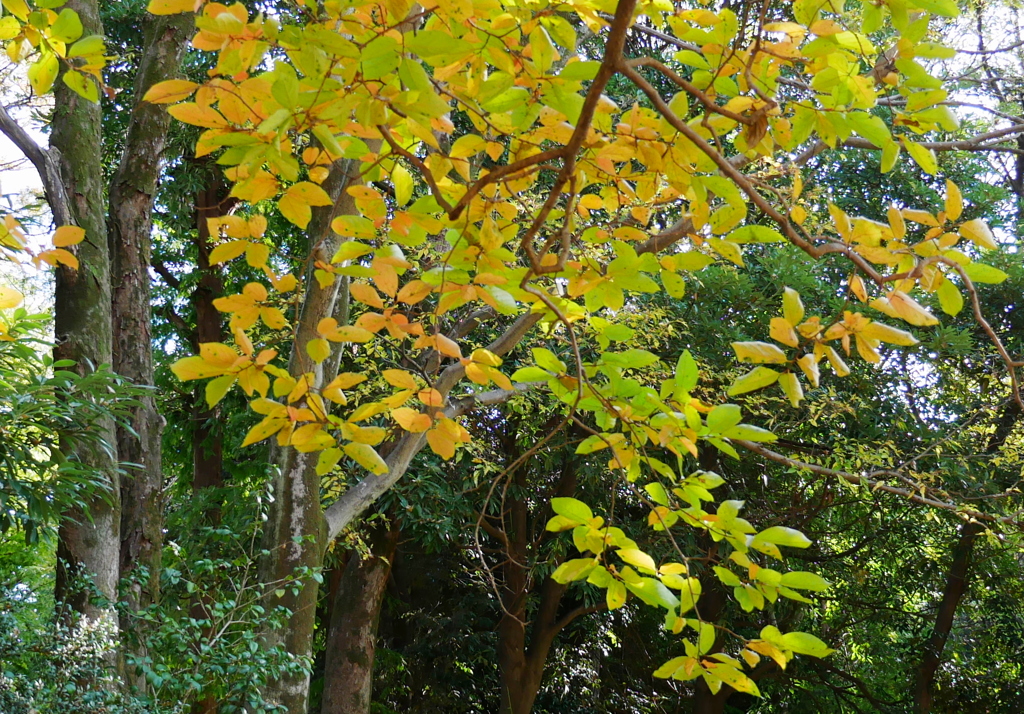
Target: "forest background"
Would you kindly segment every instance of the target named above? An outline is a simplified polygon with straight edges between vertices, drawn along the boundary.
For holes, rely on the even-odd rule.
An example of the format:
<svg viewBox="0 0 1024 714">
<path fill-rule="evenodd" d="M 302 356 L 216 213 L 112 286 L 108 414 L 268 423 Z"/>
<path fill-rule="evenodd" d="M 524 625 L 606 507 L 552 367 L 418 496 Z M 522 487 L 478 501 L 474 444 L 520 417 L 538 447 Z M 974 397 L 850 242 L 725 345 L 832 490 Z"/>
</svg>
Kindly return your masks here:
<svg viewBox="0 0 1024 714">
<path fill-rule="evenodd" d="M 1024 217 L 1024 35 L 1013 3 L 891 2 L 698 3 L 636 2 L 268 2 L 3 0 L 0 30 L 8 61 L 0 129 L 38 175 L 42 191 L 6 195 L 0 311 L 0 712 L 675 712 L 1020 711 L 1024 705 L 1020 549 L 1021 228 Z"/>
</svg>

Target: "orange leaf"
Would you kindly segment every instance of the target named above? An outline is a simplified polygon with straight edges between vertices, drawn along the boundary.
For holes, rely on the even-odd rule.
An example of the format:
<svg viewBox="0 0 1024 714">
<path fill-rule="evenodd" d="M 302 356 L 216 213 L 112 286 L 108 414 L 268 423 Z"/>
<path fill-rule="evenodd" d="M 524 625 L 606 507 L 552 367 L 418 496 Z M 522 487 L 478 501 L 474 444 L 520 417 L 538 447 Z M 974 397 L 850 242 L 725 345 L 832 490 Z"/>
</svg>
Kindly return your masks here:
<svg viewBox="0 0 1024 714">
<path fill-rule="evenodd" d="M 53 237 L 53 245 L 58 248 L 63 248 L 80 243 L 85 237 L 85 230 L 81 227 L 70 225 L 58 227 Z"/>
<path fill-rule="evenodd" d="M 448 434 L 437 428 L 428 431 L 426 437 L 432 451 L 446 460 L 450 459 L 455 455 L 456 445 L 453 439 Z"/>
<path fill-rule="evenodd" d="M 420 433 L 430 428 L 432 424 L 432 420 L 429 415 L 422 413 L 410 408 L 403 407 L 392 410 L 391 414 L 393 419 L 406 431 L 414 433 Z"/>
<path fill-rule="evenodd" d="M 199 84 L 181 79 L 174 79 L 161 82 L 151 87 L 143 97 L 143 101 L 159 104 L 175 103 L 187 98 L 198 88 Z M 193 0 L 190 4 L 195 4 Z"/>
<path fill-rule="evenodd" d="M 362 282 L 351 283 L 350 290 L 351 296 L 356 300 L 371 307 L 384 308 L 383 300 L 373 287 L 366 283 Z"/>
</svg>

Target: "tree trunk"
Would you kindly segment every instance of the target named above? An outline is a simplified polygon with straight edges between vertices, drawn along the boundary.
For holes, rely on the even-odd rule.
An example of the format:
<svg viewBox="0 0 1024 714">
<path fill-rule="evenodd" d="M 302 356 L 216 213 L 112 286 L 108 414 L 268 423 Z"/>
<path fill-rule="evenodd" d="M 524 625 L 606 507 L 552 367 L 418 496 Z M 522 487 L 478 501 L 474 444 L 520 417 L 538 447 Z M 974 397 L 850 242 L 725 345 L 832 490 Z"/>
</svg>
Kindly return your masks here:
<svg viewBox="0 0 1024 714">
<path fill-rule="evenodd" d="M 135 82 L 136 102 L 121 161 L 110 187 L 108 232 L 112 274 L 113 367 L 116 372 L 136 385 L 154 385 L 151 340 L 150 269 L 152 210 L 170 118 L 163 106 L 142 102 L 142 96 L 153 85 L 177 74 L 192 23 L 191 15 L 148 16 L 142 60 Z M 121 483 L 121 524 L 120 577 L 129 577 L 138 569 L 145 568 L 147 572 L 144 582 L 134 582 L 127 595 L 130 610 L 139 611 L 155 601 L 159 588 L 163 524 L 161 442 L 163 420 L 156 408 L 152 394 L 140 398 L 141 405 L 132 410 L 129 428 L 119 427 L 117 437 L 119 460 L 138 466 L 129 466 Z"/>
<path fill-rule="evenodd" d="M 395 553 L 399 534 L 397 525 L 390 528 L 379 525 L 371 529 L 368 540 L 370 555 L 364 559 L 355 554 L 350 558 L 342 576 L 333 604 L 326 648 L 323 699 L 320 714 L 369 714 L 370 708 L 377 628 L 381 606 Z"/>
<path fill-rule="evenodd" d="M 532 623 L 527 624 L 527 600 L 538 588 L 529 571 L 537 536 L 531 528 L 546 522 L 546 518 L 530 518 L 529 503 L 521 497 L 527 490 L 527 465 L 523 464 L 513 472 L 514 485 L 506 498 L 508 521 L 503 537 L 507 551 L 505 561 L 500 571 L 503 579 L 503 611 L 498 627 L 498 663 L 501 676 L 501 705 L 503 714 L 527 714 L 531 711 L 541 685 L 547 656 L 558 633 L 579 615 L 594 608 L 578 608 L 559 620 L 558 613 L 567 587 L 547 577 L 539 587 L 537 607 Z M 565 459 L 553 496 L 569 496 L 576 490 L 576 462 L 569 456 Z M 511 461 L 518 457 L 515 428 L 510 426 L 502 448 Z"/>
<path fill-rule="evenodd" d="M 196 216 L 197 226 L 196 243 L 199 278 L 197 286 L 192 295 L 192 301 L 196 316 L 196 326 L 191 339 L 194 351 L 198 352 L 200 343 L 224 342 L 223 316 L 212 303 L 225 292 L 219 268 L 210 265 L 209 258 L 213 246 L 207 220 L 225 215 L 236 200 L 226 197 L 217 167 L 208 162 L 209 179 L 206 188 L 197 195 Z M 197 388 L 192 412 L 193 490 L 220 487 L 223 483 L 223 452 L 218 409 L 208 409 L 203 388 Z M 219 522 L 219 512 L 209 514 L 211 523 Z"/>
<path fill-rule="evenodd" d="M 927 714 L 931 711 L 933 698 L 932 687 L 934 676 L 942 660 L 942 653 L 952 628 L 957 608 L 967 588 L 974 544 L 977 537 L 984 529 L 979 523 L 964 523 L 960 529 L 960 536 L 953 550 L 953 559 L 948 572 L 942 598 L 936 616 L 932 632 L 925 645 L 923 655 L 918 670 L 915 692 L 915 711 L 919 714 Z"/>
<path fill-rule="evenodd" d="M 326 524 L 320 498 L 320 478 L 316 473 L 317 453 L 303 453 L 286 446 L 277 453 L 277 467 L 271 481 L 271 496 L 263 539 L 263 549 L 267 554 L 261 566 L 261 581 L 267 590 L 269 607 L 285 607 L 292 613 L 284 629 L 264 633 L 267 646 L 281 646 L 293 656 L 308 661 L 311 656 L 318 586 L 313 574 L 322 566 L 327 540 Z M 298 378 L 307 373 L 314 373 L 314 389 L 325 385 L 325 366 L 312 361 L 305 349 L 308 342 L 317 336 L 316 328 L 320 320 L 334 315 L 337 303 L 344 300 L 341 281 L 323 288 L 311 275 L 314 261 L 329 261 L 342 241 L 329 226 L 337 215 L 356 215 L 355 201 L 344 189 L 361 181 L 358 162 L 338 161 L 322 187 L 334 201 L 334 206 L 315 211 L 308 230 L 311 259 L 306 292 L 294 339 L 289 369 L 292 376 Z M 282 705 L 290 712 L 300 714 L 306 710 L 309 690 L 309 668 L 302 674 L 288 674 L 268 684 L 265 695 L 270 702 Z M 293 588 L 282 585 L 295 579 Z"/>
<path fill-rule="evenodd" d="M 74 250 L 80 263 L 78 270 L 61 265 L 56 272 L 55 301 L 55 358 L 75 360 L 80 373 L 111 362 L 112 336 L 109 256 L 105 219 L 100 106 L 80 97 L 59 80 L 54 85 L 55 104 L 50 145 L 60 153 L 61 175 L 68 206 L 51 206 L 58 224 L 68 216 L 86 231 L 86 237 Z M 112 617 L 112 604 L 116 601 L 120 546 L 120 487 L 116 463 L 116 434 L 113 421 L 103 421 L 95 426 L 108 448 L 72 448 L 69 458 L 79 460 L 106 477 L 110 492 L 94 496 L 86 506 L 87 514 L 78 508 L 64 515 L 58 533 L 56 597 L 63 606 L 91 617 Z M 66 6 L 79 14 L 86 35 L 103 34 L 95 0 L 72 0 Z M 76 586 L 76 577 L 91 578 L 98 600 Z"/>
</svg>

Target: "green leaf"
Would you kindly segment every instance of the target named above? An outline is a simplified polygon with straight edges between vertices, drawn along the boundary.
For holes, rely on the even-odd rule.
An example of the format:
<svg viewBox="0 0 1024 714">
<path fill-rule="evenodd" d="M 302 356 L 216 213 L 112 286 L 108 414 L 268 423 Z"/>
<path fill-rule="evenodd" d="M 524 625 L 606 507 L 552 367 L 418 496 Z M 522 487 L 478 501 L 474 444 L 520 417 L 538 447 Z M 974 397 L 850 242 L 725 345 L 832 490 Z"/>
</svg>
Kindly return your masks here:
<svg viewBox="0 0 1024 714">
<path fill-rule="evenodd" d="M 610 440 L 607 435 L 596 434 L 598 435 L 592 435 L 583 440 L 577 447 L 575 453 L 581 455 L 589 454 L 609 447 Z"/>
<path fill-rule="evenodd" d="M 930 13 L 944 17 L 953 18 L 959 17 L 960 13 L 959 9 L 955 0 L 913 0 L 913 4 L 922 9 Z"/>
<path fill-rule="evenodd" d="M 964 299 L 958 287 L 948 279 L 943 281 L 936 292 L 941 309 L 947 314 L 953 316 L 957 315 L 962 310 L 964 303 Z"/>
<path fill-rule="evenodd" d="M 77 13 L 69 8 L 65 8 L 60 12 L 56 21 L 51 25 L 50 32 L 51 38 L 68 44 L 76 41 L 83 35 L 83 25 Z"/>
<path fill-rule="evenodd" d="M 891 140 L 891 135 L 888 126 L 880 117 L 863 112 L 849 112 L 846 116 L 847 122 L 858 134 L 878 147 L 885 147 Z"/>
<path fill-rule="evenodd" d="M 73 70 L 69 70 L 63 75 L 62 80 L 65 84 L 80 96 L 89 101 L 95 103 L 99 102 L 99 90 L 97 85 L 94 80 L 80 72 Z"/>
<path fill-rule="evenodd" d="M 658 580 L 650 578 L 641 578 L 638 582 L 625 584 L 627 589 L 649 605 L 674 610 L 679 604 L 679 599 L 663 584 Z"/>
<path fill-rule="evenodd" d="M 597 565 L 597 560 L 594 558 L 572 559 L 561 564 L 551 575 L 552 579 L 561 584 L 566 584 L 566 583 L 585 578 Z"/>
<path fill-rule="evenodd" d="M 778 545 L 801 548 L 805 548 L 810 546 L 811 542 L 804 534 L 797 530 L 791 528 L 779 526 L 774 526 L 762 531 L 755 536 L 754 541 L 761 541 Z"/>
<path fill-rule="evenodd" d="M 748 225 L 737 229 L 730 233 L 728 237 L 729 241 L 740 244 L 749 243 L 766 243 L 785 242 L 784 236 L 776 230 L 766 226 L 758 225 Z"/>
<path fill-rule="evenodd" d="M 547 371 L 538 367 L 526 367 L 518 370 L 510 377 L 513 382 L 536 382 L 547 381 L 551 379 L 552 375 Z"/>
<path fill-rule="evenodd" d="M 728 438 L 757 442 L 773 442 L 777 440 L 776 435 L 765 429 L 755 426 L 747 424 L 739 424 L 725 431 L 722 435 Z"/>
<path fill-rule="evenodd" d="M 742 414 L 739 406 L 732 404 L 725 404 L 714 407 L 707 417 L 707 426 L 714 433 L 721 434 L 740 423 Z"/>
<path fill-rule="evenodd" d="M 567 366 L 552 352 L 544 348 L 533 348 L 531 351 L 533 357 L 538 366 L 548 371 L 558 375 L 567 373 Z"/>
<path fill-rule="evenodd" d="M 830 649 L 823 641 L 816 637 L 807 633 L 799 632 L 791 632 L 781 636 L 780 641 L 783 647 L 797 654 L 801 654 L 821 658 L 830 654 L 835 651 Z"/>
<path fill-rule="evenodd" d="M 783 574 L 781 580 L 781 585 L 791 588 L 804 590 L 821 591 L 826 590 L 830 584 L 817 574 L 801 571 L 794 571 Z"/>
<path fill-rule="evenodd" d="M 590 508 L 584 503 L 574 498 L 566 497 L 556 497 L 551 499 L 551 506 L 553 511 L 557 514 L 563 516 L 580 524 L 586 523 L 593 519 L 593 514 Z"/>
<path fill-rule="evenodd" d="M 774 383 L 779 379 L 779 373 L 769 368 L 759 366 L 737 379 L 727 391 L 728 396 L 734 396 L 761 389 Z"/>
<path fill-rule="evenodd" d="M 1007 273 L 995 267 L 979 263 L 974 262 L 962 267 L 964 272 L 973 282 L 978 283 L 998 284 L 1004 281 L 1009 277 Z"/>
<path fill-rule="evenodd" d="M 684 350 L 677 363 L 675 375 L 675 386 L 677 390 L 682 390 L 688 393 L 696 387 L 699 377 L 699 371 L 696 363 L 689 350 Z"/>
</svg>

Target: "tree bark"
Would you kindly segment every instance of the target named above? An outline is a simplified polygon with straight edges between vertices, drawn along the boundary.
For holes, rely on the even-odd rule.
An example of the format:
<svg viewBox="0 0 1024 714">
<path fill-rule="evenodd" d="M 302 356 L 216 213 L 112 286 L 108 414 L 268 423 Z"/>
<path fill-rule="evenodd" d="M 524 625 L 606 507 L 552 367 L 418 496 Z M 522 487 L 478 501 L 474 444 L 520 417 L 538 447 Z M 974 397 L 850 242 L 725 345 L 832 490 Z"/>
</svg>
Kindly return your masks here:
<svg viewBox="0 0 1024 714">
<path fill-rule="evenodd" d="M 370 530 L 368 541 L 371 553 L 365 559 L 353 554 L 345 568 L 333 604 L 326 647 L 323 699 L 320 714 L 368 714 L 370 710 L 377 627 L 383 598 L 390 573 L 399 535 L 398 525 L 390 527 L 379 525 Z"/>
<path fill-rule="evenodd" d="M 142 60 L 134 84 L 136 101 L 121 161 L 110 186 L 108 232 L 112 272 L 113 370 L 134 384 L 150 386 L 154 384 L 151 337 L 150 276 L 152 212 L 170 118 L 164 107 L 141 101 L 148 88 L 177 74 L 192 25 L 192 15 L 147 16 Z M 163 423 L 152 395 L 145 395 L 130 415 L 130 428 L 119 427 L 117 437 L 119 460 L 131 464 L 121 482 L 121 522 L 120 577 L 128 577 L 142 567 L 148 572 L 144 582 L 133 583 L 127 594 L 129 608 L 136 612 L 153 603 L 158 595 L 163 534 L 161 439 Z"/>
<path fill-rule="evenodd" d="M 264 633 L 266 646 L 281 646 L 292 655 L 308 661 L 311 657 L 318 587 L 313 575 L 322 566 L 325 549 L 328 541 L 326 523 L 320 498 L 320 478 L 316 473 L 317 453 L 303 453 L 286 446 L 276 453 L 277 466 L 271 480 L 268 517 L 263 536 L 263 549 L 267 554 L 261 565 L 261 581 L 267 589 L 269 607 L 285 607 L 292 613 L 285 628 Z M 337 215 L 355 215 L 357 210 L 353 199 L 344 189 L 361 181 L 358 161 L 338 161 L 322 187 L 334 201 L 333 207 L 315 211 L 308 232 L 312 267 L 314 261 L 329 261 L 342 240 L 329 226 Z M 315 389 L 325 385 L 325 363 L 315 364 L 305 350 L 306 344 L 317 336 L 316 327 L 321 320 L 334 314 L 343 284 L 339 281 L 323 288 L 310 274 L 306 280 L 307 289 L 292 348 L 289 371 L 297 379 L 306 373 L 314 373 Z M 298 714 L 306 711 L 309 689 L 309 668 L 303 674 L 288 674 L 268 684 L 265 695 L 268 700 Z M 294 578 L 298 579 L 294 587 L 282 586 Z"/>
<path fill-rule="evenodd" d="M 942 654 L 952 628 L 957 608 L 967 588 L 974 544 L 977 537 L 985 528 L 979 523 L 964 523 L 960 529 L 960 534 L 953 551 L 953 558 L 946 579 L 946 583 L 931 634 L 925 644 L 922 659 L 918 669 L 915 691 L 915 711 L 919 714 L 927 714 L 931 713 L 933 698 L 932 687 L 934 676 L 942 660 Z"/>
<path fill-rule="evenodd" d="M 100 106 L 83 99 L 59 80 L 54 84 L 55 105 L 50 143 L 60 156 L 61 178 L 68 205 L 50 205 L 58 225 L 67 216 L 86 231 L 85 240 L 73 249 L 80 263 L 78 270 L 62 265 L 56 271 L 55 302 L 55 358 L 75 360 L 80 373 L 111 362 L 112 336 L 109 255 L 105 219 Z M 120 547 L 120 486 L 117 468 L 116 432 L 112 421 L 103 421 L 95 426 L 107 448 L 73 449 L 66 455 L 105 475 L 110 491 L 93 497 L 84 510 L 76 509 L 64 514 L 58 533 L 56 599 L 65 607 L 93 618 L 112 617 L 112 604 L 116 601 Z M 104 34 L 95 0 L 71 0 L 66 6 L 79 14 L 86 35 Z M 98 600 L 76 586 L 77 577 L 91 578 Z M 55 203 L 54 196 L 48 190 L 48 197 Z"/>
</svg>

